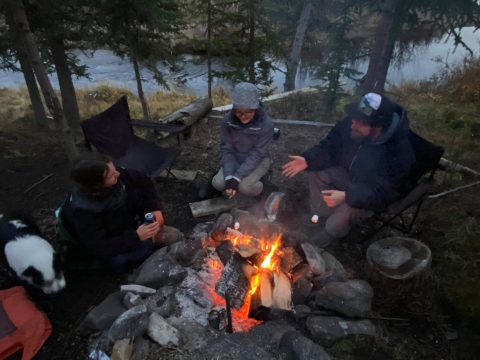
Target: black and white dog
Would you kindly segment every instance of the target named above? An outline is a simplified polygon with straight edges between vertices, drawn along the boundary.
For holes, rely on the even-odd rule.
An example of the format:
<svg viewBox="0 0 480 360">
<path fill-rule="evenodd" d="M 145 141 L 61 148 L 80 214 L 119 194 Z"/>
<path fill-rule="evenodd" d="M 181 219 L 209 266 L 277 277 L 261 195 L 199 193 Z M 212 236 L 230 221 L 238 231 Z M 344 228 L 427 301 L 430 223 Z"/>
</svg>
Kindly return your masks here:
<svg viewBox="0 0 480 360">
<path fill-rule="evenodd" d="M 19 278 L 34 286 L 39 288 L 46 294 L 50 294 L 58 292 L 64 288 L 66 284 L 61 266 L 62 266 L 61 254 L 55 251 L 49 242 L 46 241 L 40 231 L 34 218 L 29 215 L 10 214 L 10 215 L 0 214 L 0 244 L 3 250 L 3 259 Z"/>
</svg>

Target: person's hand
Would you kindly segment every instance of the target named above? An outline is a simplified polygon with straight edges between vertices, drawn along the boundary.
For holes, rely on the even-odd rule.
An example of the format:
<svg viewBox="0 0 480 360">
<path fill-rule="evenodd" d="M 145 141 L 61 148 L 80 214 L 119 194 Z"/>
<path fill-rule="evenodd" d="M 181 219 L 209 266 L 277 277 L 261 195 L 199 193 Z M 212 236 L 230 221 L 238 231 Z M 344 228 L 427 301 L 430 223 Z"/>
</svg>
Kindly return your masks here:
<svg viewBox="0 0 480 360">
<path fill-rule="evenodd" d="M 290 159 L 293 159 L 288 163 L 284 165 L 283 164 L 282 170 L 283 168 L 282 174 L 288 177 L 293 177 L 300 172 L 306 169 L 308 166 L 306 162 L 305 158 L 304 158 L 300 156 L 289 156 Z"/>
<path fill-rule="evenodd" d="M 164 220 L 163 215 L 161 211 L 158 210 L 153 212 L 154 216 L 155 214 L 155 218 L 160 227 L 161 228 L 164 224 Z"/>
<path fill-rule="evenodd" d="M 234 178 L 230 178 L 232 179 L 227 180 L 225 186 L 225 190 L 227 195 L 231 198 L 235 195 L 238 190 L 239 186 L 239 181 Z"/>
<path fill-rule="evenodd" d="M 345 201 L 345 193 L 344 191 L 332 190 L 325 190 L 320 193 L 322 193 L 324 202 L 330 207 L 335 207 L 339 205 Z"/>
<path fill-rule="evenodd" d="M 154 222 L 149 224 L 147 223 L 143 224 L 138 227 L 136 231 L 141 241 L 143 241 L 151 238 L 157 234 L 159 232 L 160 226 L 158 222 Z"/>
</svg>

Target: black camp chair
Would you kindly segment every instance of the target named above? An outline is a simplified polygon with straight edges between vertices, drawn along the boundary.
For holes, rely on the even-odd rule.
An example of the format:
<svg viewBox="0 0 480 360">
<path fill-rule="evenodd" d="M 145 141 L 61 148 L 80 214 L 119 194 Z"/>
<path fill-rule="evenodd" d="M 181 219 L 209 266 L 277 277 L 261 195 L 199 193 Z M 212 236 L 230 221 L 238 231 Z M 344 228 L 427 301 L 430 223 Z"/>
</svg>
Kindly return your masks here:
<svg viewBox="0 0 480 360">
<path fill-rule="evenodd" d="M 113 163 L 117 166 L 128 168 L 140 171 L 153 178 L 157 176 L 165 170 L 167 171 L 167 178 L 170 174 L 175 178 L 171 171 L 171 167 L 174 161 L 181 151 L 178 149 L 168 149 L 159 147 L 140 138 L 133 134 L 133 126 L 139 126 L 160 131 L 165 131 L 178 134 L 187 127 L 183 125 L 177 125 L 161 124 L 147 121 L 135 120 L 130 119 L 128 103 L 125 95 L 112 106 L 103 112 L 89 119 L 81 121 L 81 125 L 85 138 L 87 148 L 92 152 L 92 144 L 101 153 L 111 156 Z"/>
<path fill-rule="evenodd" d="M 371 238 L 382 229 L 387 226 L 391 227 L 406 233 L 410 232 L 414 224 L 429 188 L 432 183 L 437 168 L 444 151 L 443 147 L 436 146 L 410 130 L 409 135 L 410 142 L 416 156 L 416 160 L 410 170 L 408 181 L 413 189 L 401 199 L 391 205 L 384 211 L 375 214 L 375 219 L 381 222 L 382 225 L 367 235 L 365 240 Z M 410 223 L 405 222 L 402 216 L 406 210 L 415 205 L 417 206 L 415 213 Z M 393 223 L 398 217 L 401 221 L 399 225 Z M 429 173 L 428 177 L 423 177 Z"/>
</svg>

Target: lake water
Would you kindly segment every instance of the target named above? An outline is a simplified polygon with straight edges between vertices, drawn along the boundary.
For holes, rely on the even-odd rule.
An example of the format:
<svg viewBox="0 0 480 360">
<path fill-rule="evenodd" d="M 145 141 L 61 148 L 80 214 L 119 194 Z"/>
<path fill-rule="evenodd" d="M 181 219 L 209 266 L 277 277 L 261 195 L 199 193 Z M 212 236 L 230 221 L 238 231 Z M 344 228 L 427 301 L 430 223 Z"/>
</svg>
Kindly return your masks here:
<svg viewBox="0 0 480 360">
<path fill-rule="evenodd" d="M 73 80 L 76 88 L 90 87 L 103 83 L 109 83 L 114 85 L 128 87 L 136 94 L 136 83 L 133 68 L 128 59 L 123 60 L 117 57 L 109 50 L 99 50 L 95 52 L 75 52 L 81 62 L 87 65 L 91 80 L 83 78 Z M 390 66 L 387 82 L 394 84 L 398 84 L 402 81 L 428 78 L 436 72 L 437 66 L 433 59 L 440 57 L 451 62 L 460 61 L 468 52 L 460 46 L 453 53 L 454 47 L 453 38 L 448 40 L 444 38 L 425 47 L 418 48 L 410 59 L 399 66 Z M 186 56 L 185 61 L 181 64 L 183 68 L 180 73 L 170 73 L 169 69 L 159 64 L 159 69 L 163 72 L 172 90 L 194 93 L 200 96 L 206 95 L 207 89 L 206 63 L 195 64 L 192 57 Z M 15 87 L 24 86 L 24 79 L 22 73 L 0 72 L 0 87 Z M 480 32 L 473 33 L 473 28 L 464 28 L 462 32 L 463 40 L 477 54 L 480 42 Z M 143 85 L 145 93 L 151 93 L 164 88 L 156 84 L 150 71 L 142 68 Z M 318 80 L 312 79 L 308 73 L 300 69 L 296 81 L 296 89 L 320 84 Z M 277 92 L 282 92 L 285 75 L 280 71 L 272 71 L 273 85 L 277 87 Z M 364 61 L 355 66 L 362 73 L 367 71 L 368 61 Z M 58 89 L 58 82 L 55 75 L 51 75 L 51 80 L 54 88 Z M 230 86 L 225 81 L 215 79 L 215 85 L 221 85 Z M 212 68 L 219 71 L 223 68 L 221 64 L 215 63 Z M 276 64 L 280 69 L 284 69 L 284 64 Z M 352 85 L 352 81 L 347 81 L 348 86 Z"/>
</svg>

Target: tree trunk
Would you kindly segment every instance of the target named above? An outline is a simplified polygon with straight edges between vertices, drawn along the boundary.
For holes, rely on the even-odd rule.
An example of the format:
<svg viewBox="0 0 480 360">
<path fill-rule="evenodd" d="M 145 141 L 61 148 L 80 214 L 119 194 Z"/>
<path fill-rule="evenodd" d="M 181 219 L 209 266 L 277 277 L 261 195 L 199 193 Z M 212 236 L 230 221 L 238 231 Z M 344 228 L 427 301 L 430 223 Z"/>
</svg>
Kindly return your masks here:
<svg viewBox="0 0 480 360">
<path fill-rule="evenodd" d="M 29 26 L 24 7 L 21 0 L 8 0 L 16 23 L 19 28 L 21 39 L 23 43 L 29 60 L 40 86 L 48 108 L 54 119 L 54 123 L 65 148 L 68 159 L 72 161 L 79 152 L 75 145 L 71 132 L 64 115 L 63 110 L 50 82 L 47 72 L 40 57 L 39 52 L 32 33 Z"/>
<path fill-rule="evenodd" d="M 255 84 L 255 45 L 255 0 L 249 0 L 249 83 Z"/>
<path fill-rule="evenodd" d="M 400 0 L 383 0 L 382 13 L 380 21 L 378 25 L 374 40 L 374 43 L 370 58 L 368 69 L 362 87 L 363 94 L 374 91 L 374 89 L 381 94 L 383 93 L 383 88 L 386 80 L 383 80 L 383 84 L 378 82 L 378 73 L 380 64 L 384 58 L 382 66 L 385 66 L 386 62 L 386 57 L 391 48 L 390 42 L 394 41 L 392 33 L 394 28 L 394 22 L 395 10 Z"/>
<path fill-rule="evenodd" d="M 208 79 L 208 96 L 211 100 L 212 96 L 212 56 L 211 42 L 212 30 L 212 3 L 211 5 L 212 0 L 206 0 L 208 1 L 207 12 L 207 57 Z"/>
<path fill-rule="evenodd" d="M 36 80 L 34 73 L 24 49 L 23 44 L 17 43 L 15 47 L 18 61 L 19 61 L 28 91 L 34 112 L 35 120 L 35 125 L 39 127 L 48 127 L 48 122 Z M 9 6 L 6 6 L 6 20 L 9 26 L 16 38 L 20 38 L 21 35 L 18 28 L 15 24 L 14 18 L 11 10 Z"/>
<path fill-rule="evenodd" d="M 293 42 L 291 54 L 290 58 L 287 63 L 286 66 L 287 71 L 284 86 L 284 92 L 295 90 L 295 82 L 298 65 L 301 51 L 308 26 L 311 14 L 313 7 L 311 3 L 309 3 L 303 8 L 297 28 L 296 34 Z"/>
<path fill-rule="evenodd" d="M 80 123 L 80 118 L 77 100 L 75 90 L 68 65 L 63 39 L 51 39 L 50 43 L 50 47 L 54 61 L 62 97 L 62 103 L 65 116 L 70 127 L 79 127 Z"/>
<path fill-rule="evenodd" d="M 396 40 L 396 37 L 393 31 L 391 31 L 383 53 L 378 64 L 376 79 L 372 91 L 379 94 L 383 94 L 389 68 L 391 61 Z"/>
<path fill-rule="evenodd" d="M 139 69 L 138 62 L 135 51 L 132 46 L 131 48 L 130 46 L 130 57 L 134 67 L 134 70 L 137 83 L 138 93 L 139 98 L 141 103 L 144 115 L 144 119 L 146 120 L 150 120 L 149 115 L 147 103 L 145 98 L 141 81 L 141 77 Z"/>
</svg>

